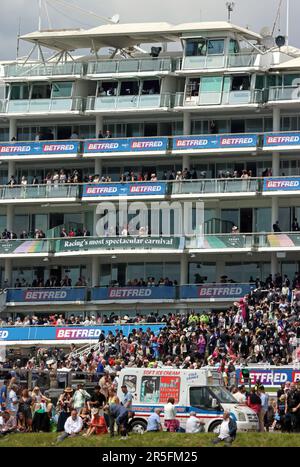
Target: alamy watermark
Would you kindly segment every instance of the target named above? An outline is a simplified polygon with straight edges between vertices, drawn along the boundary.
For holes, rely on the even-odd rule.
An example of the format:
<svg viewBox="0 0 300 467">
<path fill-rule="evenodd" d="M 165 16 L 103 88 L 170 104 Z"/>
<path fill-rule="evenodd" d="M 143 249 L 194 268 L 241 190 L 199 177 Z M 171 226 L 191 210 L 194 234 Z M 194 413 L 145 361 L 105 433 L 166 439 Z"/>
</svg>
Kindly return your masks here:
<svg viewBox="0 0 300 467">
<path fill-rule="evenodd" d="M 148 203 L 139 201 L 133 202 L 128 202 L 125 200 L 118 203 L 108 202 L 102 202 L 97 205 L 96 212 L 97 219 L 96 224 L 96 234 L 101 237 L 106 236 L 143 236 L 156 237 L 160 236 L 169 237 L 180 237 L 203 238 L 204 232 L 204 203 L 201 201 L 185 201 L 181 202 L 177 201 L 170 202 L 166 201 L 157 201 Z"/>
</svg>

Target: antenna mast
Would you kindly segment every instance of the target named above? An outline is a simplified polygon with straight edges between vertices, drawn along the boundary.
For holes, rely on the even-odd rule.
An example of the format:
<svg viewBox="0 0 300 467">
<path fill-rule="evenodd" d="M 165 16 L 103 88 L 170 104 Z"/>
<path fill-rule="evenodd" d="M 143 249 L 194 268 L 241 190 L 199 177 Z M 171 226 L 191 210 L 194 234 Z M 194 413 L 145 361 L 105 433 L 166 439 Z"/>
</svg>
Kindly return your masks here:
<svg viewBox="0 0 300 467">
<path fill-rule="evenodd" d="M 235 3 L 233 2 L 226 2 L 226 6 L 228 11 L 228 21 L 230 24 L 231 20 L 231 15 L 234 9 Z"/>
<path fill-rule="evenodd" d="M 286 16 L 286 44 L 288 47 L 289 43 L 289 26 L 290 10 L 290 0 L 287 0 L 286 9 L 287 7 Z"/>
</svg>

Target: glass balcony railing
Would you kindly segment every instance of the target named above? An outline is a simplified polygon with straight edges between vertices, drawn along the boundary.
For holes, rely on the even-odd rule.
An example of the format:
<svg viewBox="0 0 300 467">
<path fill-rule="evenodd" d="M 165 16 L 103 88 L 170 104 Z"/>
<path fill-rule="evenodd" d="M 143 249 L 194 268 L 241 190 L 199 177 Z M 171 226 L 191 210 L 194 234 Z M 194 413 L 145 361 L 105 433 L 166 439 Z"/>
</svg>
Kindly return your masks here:
<svg viewBox="0 0 300 467">
<path fill-rule="evenodd" d="M 226 55 L 222 54 L 218 55 L 194 56 L 188 56 L 176 60 L 176 70 L 184 69 L 182 70 L 192 69 L 194 70 L 228 68 L 254 67 L 259 67 L 260 63 L 260 59 L 261 55 L 256 53 L 242 53 L 238 54 L 232 54 Z"/>
<path fill-rule="evenodd" d="M 82 63 L 69 62 L 64 64 L 50 63 L 45 64 L 25 65 L 20 65 L 16 64 L 12 65 L 8 65 L 4 67 L 4 71 L 5 77 L 29 77 L 41 76 L 45 77 L 52 76 L 72 76 L 76 75 L 82 76 L 85 71 L 86 65 Z"/>
<path fill-rule="evenodd" d="M 13 186 L 0 186 L 0 200 L 26 200 L 55 199 L 59 199 L 78 198 L 80 194 L 81 185 L 73 184 L 60 184 L 58 185 L 53 184 L 49 185 L 31 185 L 21 186 L 17 185 Z"/>
<path fill-rule="evenodd" d="M 214 179 L 192 180 L 178 181 L 172 182 L 172 187 L 170 191 L 173 195 L 196 194 L 194 195 L 207 194 L 217 194 L 244 193 L 255 193 L 262 190 L 263 183 L 263 179 L 252 178 L 244 179 L 236 178 L 238 179 Z"/>
<path fill-rule="evenodd" d="M 99 75 L 106 74 L 138 73 L 149 72 L 168 72 L 172 71 L 172 58 L 152 58 L 150 59 L 139 59 L 117 60 L 106 60 L 95 62 L 91 62 L 88 64 L 87 73 L 88 75 L 101 74 Z"/>
<path fill-rule="evenodd" d="M 109 96 L 91 97 L 93 96 L 87 97 L 86 110 L 90 111 L 97 110 L 110 110 L 129 109 L 152 108 L 170 108 L 172 100 L 171 94 L 167 93 L 161 94 L 136 95 L 124 96 Z"/>
<path fill-rule="evenodd" d="M 293 100 L 299 101 L 300 99 L 300 84 L 299 86 L 295 86 L 275 87 L 270 87 L 269 92 L 269 101 Z"/>
<path fill-rule="evenodd" d="M 263 90 L 240 90 L 242 91 L 218 92 L 200 92 L 200 94 L 196 96 L 191 96 L 184 98 L 184 92 L 176 93 L 175 100 L 175 106 L 185 106 L 187 107 L 192 106 L 215 105 L 235 105 L 258 104 L 263 102 Z"/>
<path fill-rule="evenodd" d="M 75 98 L 67 98 L 45 99 L 38 99 L 16 100 L 8 100 L 4 106 L 2 111 L 6 113 L 48 113 L 78 111 L 83 111 L 83 99 L 79 97 Z"/>
</svg>

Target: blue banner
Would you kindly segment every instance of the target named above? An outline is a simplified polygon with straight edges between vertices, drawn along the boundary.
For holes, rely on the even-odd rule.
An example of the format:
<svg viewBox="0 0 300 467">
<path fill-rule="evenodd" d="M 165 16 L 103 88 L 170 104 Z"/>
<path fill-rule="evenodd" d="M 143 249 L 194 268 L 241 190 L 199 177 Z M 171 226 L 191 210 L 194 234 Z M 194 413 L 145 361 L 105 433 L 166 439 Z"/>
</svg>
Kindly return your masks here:
<svg viewBox="0 0 300 467">
<path fill-rule="evenodd" d="M 283 384 L 287 382 L 296 382 L 300 381 L 300 371 L 292 368 L 277 367 L 265 369 L 263 367 L 251 367 L 251 365 L 246 367 L 248 371 L 249 369 L 249 373 L 251 384 L 254 385 L 259 382 L 266 387 L 279 387 Z M 246 384 L 243 378 L 241 369 L 236 369 L 236 379 L 237 385 Z"/>
<path fill-rule="evenodd" d="M 66 141 L 48 142 L 44 142 L 38 141 L 40 142 L 4 143 L 0 143 L 0 157 L 5 156 L 17 156 L 24 155 L 22 156 L 41 155 L 51 155 L 72 154 L 77 155 L 80 151 L 80 141 Z"/>
<path fill-rule="evenodd" d="M 268 134 L 264 135 L 264 148 L 272 147 L 285 146 L 289 147 L 290 146 L 300 146 L 300 133 L 271 133 L 273 134 Z"/>
<path fill-rule="evenodd" d="M 175 300 L 176 291 L 176 287 L 170 286 L 144 287 L 134 287 L 131 286 L 127 287 L 110 287 L 106 288 L 102 287 L 98 288 L 93 288 L 91 295 L 91 301 L 107 301 L 111 302 L 124 300 L 136 302 L 140 302 L 158 300 L 166 300 L 170 301 Z"/>
<path fill-rule="evenodd" d="M 84 142 L 84 154 L 95 153 L 103 153 L 142 152 L 156 152 L 161 151 L 165 152 L 168 147 L 168 137 L 161 137 L 157 138 L 143 138 L 111 139 L 89 140 Z"/>
<path fill-rule="evenodd" d="M 258 134 L 243 134 L 241 135 L 219 135 L 197 136 L 186 136 L 173 138 L 173 150 L 180 151 L 198 150 L 215 149 L 227 149 L 256 148 L 258 143 Z"/>
<path fill-rule="evenodd" d="M 69 341 L 98 339 L 102 331 L 105 336 L 110 332 L 114 334 L 118 331 L 122 331 L 126 338 L 134 329 L 137 330 L 142 329 L 143 333 L 149 328 L 156 336 L 160 330 L 165 327 L 165 323 L 161 324 L 148 325 L 146 324 L 115 325 L 101 326 L 100 325 L 87 327 L 81 326 L 63 326 L 57 327 L 49 326 L 15 327 L 6 327 L 0 328 L 0 341 L 15 341 L 48 340 L 52 341 L 56 340 L 61 342 L 64 341 Z"/>
<path fill-rule="evenodd" d="M 167 182 L 138 182 L 136 183 L 115 183 L 87 184 L 83 186 L 82 198 L 100 197 L 125 196 L 162 196 L 166 194 L 167 188 Z"/>
<path fill-rule="evenodd" d="M 285 177 L 281 178 L 265 178 L 264 180 L 263 191 L 268 191 L 266 192 L 275 191 L 299 191 L 300 189 L 300 177 Z"/>
<path fill-rule="evenodd" d="M 190 300 L 194 299 L 201 300 L 226 300 L 230 301 L 242 298 L 246 295 L 250 293 L 253 288 L 256 286 L 252 284 L 244 284 L 228 283 L 226 284 L 213 284 L 195 285 L 191 285 L 181 286 L 180 298 L 183 299 Z"/>
<path fill-rule="evenodd" d="M 86 288 L 33 288 L 29 289 L 8 289 L 7 294 L 7 304 L 14 303 L 31 304 L 62 302 L 84 302 L 86 295 Z"/>
</svg>

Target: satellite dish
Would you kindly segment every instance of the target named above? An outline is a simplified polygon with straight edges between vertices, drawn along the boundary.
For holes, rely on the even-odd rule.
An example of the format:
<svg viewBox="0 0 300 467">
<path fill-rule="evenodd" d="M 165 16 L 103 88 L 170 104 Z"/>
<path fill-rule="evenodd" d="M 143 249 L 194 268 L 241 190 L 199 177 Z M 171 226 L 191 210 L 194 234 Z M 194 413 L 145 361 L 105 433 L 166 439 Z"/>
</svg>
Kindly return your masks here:
<svg viewBox="0 0 300 467">
<path fill-rule="evenodd" d="M 273 48 L 275 45 L 275 41 L 274 37 L 270 35 L 271 36 L 267 36 L 263 37 L 263 38 L 261 42 L 262 44 L 267 50 Z"/>
<path fill-rule="evenodd" d="M 265 37 L 272 36 L 272 33 L 269 27 L 265 26 L 265 28 L 264 26 L 260 32 L 260 34 L 263 38 Z"/>
<path fill-rule="evenodd" d="M 278 35 L 280 36 L 277 36 L 275 40 L 276 44 L 278 47 L 279 48 L 284 46 L 286 42 L 286 40 L 284 36 Z"/>
<path fill-rule="evenodd" d="M 110 21 L 115 24 L 118 24 L 120 21 L 120 15 L 118 14 L 116 14 L 110 18 Z"/>
</svg>

